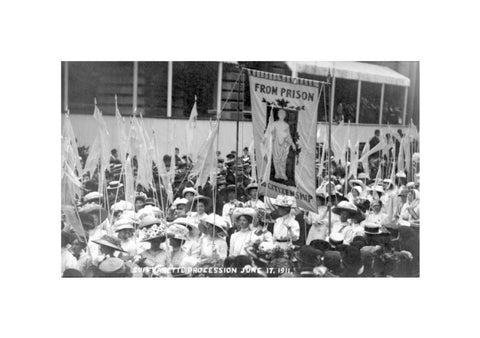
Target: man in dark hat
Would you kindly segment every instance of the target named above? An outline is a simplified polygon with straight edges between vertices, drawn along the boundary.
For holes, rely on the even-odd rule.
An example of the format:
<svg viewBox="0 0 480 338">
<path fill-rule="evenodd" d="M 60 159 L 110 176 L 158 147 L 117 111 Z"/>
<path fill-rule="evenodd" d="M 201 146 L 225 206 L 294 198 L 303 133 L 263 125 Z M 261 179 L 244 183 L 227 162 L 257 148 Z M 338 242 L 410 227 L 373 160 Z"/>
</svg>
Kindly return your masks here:
<svg viewBox="0 0 480 338">
<path fill-rule="evenodd" d="M 342 259 L 344 270 L 340 277 L 362 277 L 364 270 L 360 249 L 354 246 L 347 246 L 342 252 Z"/>
<path fill-rule="evenodd" d="M 234 168 L 235 162 L 235 155 L 233 154 L 229 154 L 226 156 L 227 160 L 225 162 L 225 168 L 226 166 L 225 175 L 225 179 L 228 185 L 229 184 L 235 184 L 235 171 L 234 173 L 235 167 Z"/>
<path fill-rule="evenodd" d="M 309 245 L 303 245 L 294 255 L 297 261 L 297 268 L 296 272 L 299 277 L 316 277 L 314 272 L 314 268 L 321 265 L 321 260 L 322 252 Z"/>
</svg>

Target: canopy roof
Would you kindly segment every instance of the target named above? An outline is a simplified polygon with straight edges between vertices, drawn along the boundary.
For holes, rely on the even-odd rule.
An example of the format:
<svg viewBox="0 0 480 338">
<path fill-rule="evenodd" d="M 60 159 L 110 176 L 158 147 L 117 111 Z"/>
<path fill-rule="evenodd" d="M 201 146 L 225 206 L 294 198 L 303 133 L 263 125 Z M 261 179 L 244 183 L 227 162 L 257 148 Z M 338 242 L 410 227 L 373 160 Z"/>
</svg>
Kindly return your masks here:
<svg viewBox="0 0 480 338">
<path fill-rule="evenodd" d="M 410 79 L 407 77 L 387 67 L 371 64 L 359 62 L 335 61 L 337 62 L 321 61 L 305 61 L 295 62 L 287 61 L 286 64 L 291 69 L 293 74 L 304 73 L 321 76 L 328 76 L 329 74 L 337 78 L 356 80 L 378 83 L 382 83 L 390 85 L 402 86 L 406 87 L 410 86 Z"/>
</svg>

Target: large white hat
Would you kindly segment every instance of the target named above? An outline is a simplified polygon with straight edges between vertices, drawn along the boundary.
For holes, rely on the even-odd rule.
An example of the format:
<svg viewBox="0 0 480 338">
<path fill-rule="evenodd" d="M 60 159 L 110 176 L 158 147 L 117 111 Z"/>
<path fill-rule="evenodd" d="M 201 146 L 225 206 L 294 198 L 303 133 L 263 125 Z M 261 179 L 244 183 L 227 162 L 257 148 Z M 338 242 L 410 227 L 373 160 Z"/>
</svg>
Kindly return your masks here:
<svg viewBox="0 0 480 338">
<path fill-rule="evenodd" d="M 151 216 L 159 218 L 162 217 L 163 214 L 161 210 L 157 207 L 149 205 L 146 205 L 146 206 L 139 210 L 137 214 L 139 219 L 142 220 L 146 215 Z"/>
<path fill-rule="evenodd" d="M 182 205 L 186 205 L 188 202 L 189 201 L 185 198 L 177 198 L 173 201 L 172 206 L 173 208 L 177 208 L 177 206 Z"/>
<path fill-rule="evenodd" d="M 180 218 L 176 218 L 171 224 L 180 224 L 186 226 L 186 227 L 191 229 L 192 228 L 198 228 L 198 224 L 194 222 L 193 222 L 188 218 L 182 217 L 178 217 Z"/>
<path fill-rule="evenodd" d="M 352 203 L 348 201 L 340 201 L 332 210 L 332 212 L 336 214 L 340 214 L 342 211 L 346 211 L 350 213 L 351 214 L 356 214 L 358 211 L 357 207 Z"/>
<path fill-rule="evenodd" d="M 209 223 L 213 225 L 219 230 L 225 234 L 223 235 L 228 235 L 227 230 L 228 226 L 225 220 L 222 216 L 213 213 L 208 215 L 205 219 L 200 221 L 199 226 L 199 230 L 203 233 L 207 233 L 207 229 L 205 225 L 205 223 Z"/>
<path fill-rule="evenodd" d="M 295 205 L 295 198 L 291 196 L 282 195 L 278 195 L 273 203 L 275 205 L 281 207 L 294 207 Z"/>
<path fill-rule="evenodd" d="M 84 196 L 84 202 L 87 203 L 91 201 L 96 199 L 100 199 L 103 198 L 103 195 L 98 192 L 94 191 L 89 193 Z"/>
<path fill-rule="evenodd" d="M 125 229 L 129 229 L 134 230 L 133 221 L 133 220 L 126 218 L 121 218 L 114 223 L 115 232 L 117 232 Z"/>
<path fill-rule="evenodd" d="M 167 236 L 173 238 L 183 240 L 187 240 L 187 235 L 188 237 L 189 230 L 186 226 L 179 223 L 173 223 L 168 227 L 166 232 Z"/>
<path fill-rule="evenodd" d="M 257 213 L 254 208 L 235 208 L 233 211 L 232 217 L 233 221 L 235 221 L 241 216 L 250 216 L 252 219 L 252 223 L 253 223 L 256 217 Z"/>
<path fill-rule="evenodd" d="M 111 210 L 113 211 L 111 212 L 130 210 L 134 210 L 133 204 L 129 202 L 122 200 L 121 200 L 112 205 Z"/>
<path fill-rule="evenodd" d="M 140 226 L 138 227 L 142 228 L 154 225 L 155 224 L 162 224 L 163 222 L 161 219 L 157 218 L 152 215 L 147 215 L 141 219 Z"/>
<path fill-rule="evenodd" d="M 189 192 L 193 194 L 193 195 L 197 195 L 197 191 L 194 188 L 190 187 L 186 187 L 188 188 L 184 188 L 182 194 L 183 198 L 185 195 L 185 194 Z"/>
</svg>

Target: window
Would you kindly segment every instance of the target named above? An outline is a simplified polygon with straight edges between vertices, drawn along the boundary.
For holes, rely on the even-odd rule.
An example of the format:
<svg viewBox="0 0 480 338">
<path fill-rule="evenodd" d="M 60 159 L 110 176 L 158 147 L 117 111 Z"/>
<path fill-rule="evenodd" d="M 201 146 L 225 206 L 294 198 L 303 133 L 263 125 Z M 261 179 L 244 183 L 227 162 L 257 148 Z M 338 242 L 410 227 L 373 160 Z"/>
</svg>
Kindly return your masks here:
<svg viewBox="0 0 480 338">
<path fill-rule="evenodd" d="M 382 124 L 402 124 L 403 114 L 404 99 L 405 91 L 404 87 L 389 85 L 385 85 Z"/>
<path fill-rule="evenodd" d="M 133 62 L 68 62 L 68 105 L 71 113 L 92 114 L 94 109 L 94 98 L 97 98 L 97 103 L 101 111 L 106 115 L 113 115 L 115 112 L 115 94 L 117 95 L 119 108 L 122 114 L 130 114 L 132 110 L 133 82 Z"/>
<path fill-rule="evenodd" d="M 359 123 L 375 124 L 379 124 L 380 101 L 381 93 L 381 84 L 366 82 L 362 82 L 361 89 L 360 110 Z"/>
<path fill-rule="evenodd" d="M 216 84 L 218 76 L 218 62 L 173 62 L 173 80 L 172 117 L 189 117 L 194 103 L 195 95 L 197 98 L 197 109 L 199 117 L 209 117 L 213 115 L 212 112 L 216 107 Z"/>
<path fill-rule="evenodd" d="M 250 88 L 247 73 L 245 70 L 238 80 L 236 85 L 236 81 L 239 75 L 239 69 L 235 64 L 227 63 L 223 63 L 222 86 L 222 100 L 221 107 L 224 107 L 222 114 L 222 120 L 237 120 L 237 111 L 240 111 L 239 121 L 251 121 Z"/>
<path fill-rule="evenodd" d="M 343 120 L 346 123 L 350 122 L 355 124 L 356 120 L 356 111 L 357 97 L 358 81 L 336 78 L 335 81 L 335 96 L 334 117 L 333 121 L 339 122 Z"/>
<path fill-rule="evenodd" d="M 167 115 L 168 74 L 168 62 L 139 62 L 138 69 L 138 92 L 137 103 L 138 109 L 142 111 L 144 117 L 158 117 Z"/>
</svg>

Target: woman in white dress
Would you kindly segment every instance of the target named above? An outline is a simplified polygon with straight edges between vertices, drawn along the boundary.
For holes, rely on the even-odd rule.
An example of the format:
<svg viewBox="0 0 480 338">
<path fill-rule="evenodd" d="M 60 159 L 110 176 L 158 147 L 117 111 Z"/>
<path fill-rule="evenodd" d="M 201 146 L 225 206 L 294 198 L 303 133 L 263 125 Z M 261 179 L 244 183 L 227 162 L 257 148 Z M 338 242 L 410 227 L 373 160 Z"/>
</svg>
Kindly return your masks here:
<svg viewBox="0 0 480 338">
<path fill-rule="evenodd" d="M 230 238 L 230 244 L 229 255 L 232 256 L 245 255 L 247 254 L 245 250 L 252 242 L 257 237 L 253 235 L 252 225 L 257 212 L 252 208 L 238 208 L 233 211 L 232 217 L 234 222 L 239 224 L 239 230 L 233 234 Z"/>
<path fill-rule="evenodd" d="M 211 214 L 206 217 L 207 218 L 199 223 L 199 230 L 204 234 L 200 239 L 200 259 L 218 258 L 225 259 L 228 253 L 228 246 L 225 238 L 227 237 L 227 224 L 224 218 L 219 215 Z"/>
<path fill-rule="evenodd" d="M 272 126 L 273 140 L 273 145 L 272 149 L 273 157 L 273 162 L 275 170 L 275 179 L 288 180 L 286 173 L 286 163 L 290 148 L 297 149 L 290 134 L 289 124 L 285 122 L 286 114 L 285 110 L 281 109 L 278 112 L 278 120 L 274 122 Z"/>
</svg>

